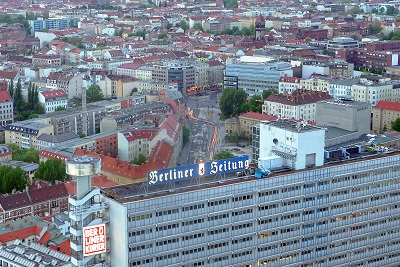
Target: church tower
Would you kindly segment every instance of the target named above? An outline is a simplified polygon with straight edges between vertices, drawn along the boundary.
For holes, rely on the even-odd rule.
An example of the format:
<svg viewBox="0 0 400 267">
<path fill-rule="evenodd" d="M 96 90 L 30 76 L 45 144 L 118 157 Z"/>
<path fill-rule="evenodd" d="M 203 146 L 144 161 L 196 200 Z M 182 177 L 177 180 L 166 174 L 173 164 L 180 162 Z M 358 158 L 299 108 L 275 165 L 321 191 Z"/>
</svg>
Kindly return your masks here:
<svg viewBox="0 0 400 267">
<path fill-rule="evenodd" d="M 264 40 L 265 32 L 265 20 L 261 14 L 258 16 L 257 17 L 255 23 L 255 40 L 258 41 Z"/>
</svg>

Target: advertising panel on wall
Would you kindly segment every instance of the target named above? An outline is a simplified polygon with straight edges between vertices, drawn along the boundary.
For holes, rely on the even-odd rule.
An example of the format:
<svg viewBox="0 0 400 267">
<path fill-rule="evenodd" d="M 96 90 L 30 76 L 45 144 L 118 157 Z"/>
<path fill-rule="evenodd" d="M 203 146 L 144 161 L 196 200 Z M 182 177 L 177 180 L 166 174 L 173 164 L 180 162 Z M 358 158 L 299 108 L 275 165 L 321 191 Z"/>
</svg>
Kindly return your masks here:
<svg viewBox="0 0 400 267">
<path fill-rule="evenodd" d="M 208 162 L 182 166 L 177 166 L 177 167 L 158 170 L 150 171 L 148 173 L 148 184 L 150 185 L 159 184 L 178 181 L 191 179 L 196 178 L 203 176 L 215 175 L 232 172 L 248 169 L 249 165 L 249 160 L 248 156 L 242 156 L 238 157 Z"/>
<path fill-rule="evenodd" d="M 106 231 L 105 224 L 99 224 L 101 225 L 97 225 L 83 228 L 83 244 L 84 256 L 90 256 L 106 252 Z"/>
</svg>

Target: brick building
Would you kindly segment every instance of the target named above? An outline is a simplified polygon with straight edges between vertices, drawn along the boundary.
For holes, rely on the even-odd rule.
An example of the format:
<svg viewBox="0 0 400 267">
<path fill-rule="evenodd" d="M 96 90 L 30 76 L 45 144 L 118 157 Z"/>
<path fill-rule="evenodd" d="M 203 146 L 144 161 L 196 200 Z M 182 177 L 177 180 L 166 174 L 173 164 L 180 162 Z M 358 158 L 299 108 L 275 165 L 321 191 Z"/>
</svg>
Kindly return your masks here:
<svg viewBox="0 0 400 267">
<path fill-rule="evenodd" d="M 376 42 L 367 44 L 366 49 L 361 49 L 353 48 L 338 50 L 336 54 L 336 58 L 344 60 L 349 63 L 354 63 L 354 67 L 360 67 L 380 69 L 384 70 L 388 67 L 399 65 L 400 45 L 400 41 L 387 41 L 383 42 Z"/>
<path fill-rule="evenodd" d="M 58 184 L 38 189 L 30 190 L 26 192 L 18 193 L 6 196 L 0 198 L 0 222 L 6 222 L 24 218 L 29 216 L 42 217 L 51 215 L 66 211 L 68 211 L 68 192 L 64 183 L 60 183 Z"/>
</svg>

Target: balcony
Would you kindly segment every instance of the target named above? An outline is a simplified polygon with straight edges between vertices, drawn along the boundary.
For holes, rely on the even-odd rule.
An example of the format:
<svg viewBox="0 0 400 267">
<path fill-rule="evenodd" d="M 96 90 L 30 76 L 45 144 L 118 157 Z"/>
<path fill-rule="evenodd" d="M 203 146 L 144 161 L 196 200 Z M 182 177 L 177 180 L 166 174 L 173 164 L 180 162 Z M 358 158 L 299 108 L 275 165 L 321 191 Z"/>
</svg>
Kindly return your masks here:
<svg viewBox="0 0 400 267">
<path fill-rule="evenodd" d="M 70 226 L 70 231 L 71 235 L 76 236 L 82 236 L 82 230 L 80 230 L 72 226 Z"/>
<path fill-rule="evenodd" d="M 104 210 L 108 208 L 108 204 L 104 202 L 99 202 L 101 203 L 97 203 L 90 205 L 92 206 L 87 206 L 81 207 L 83 206 L 72 208 L 70 210 L 70 218 L 73 220 L 77 221 L 81 219 L 81 217 L 85 217 L 90 214 L 94 212 L 100 211 Z"/>
</svg>

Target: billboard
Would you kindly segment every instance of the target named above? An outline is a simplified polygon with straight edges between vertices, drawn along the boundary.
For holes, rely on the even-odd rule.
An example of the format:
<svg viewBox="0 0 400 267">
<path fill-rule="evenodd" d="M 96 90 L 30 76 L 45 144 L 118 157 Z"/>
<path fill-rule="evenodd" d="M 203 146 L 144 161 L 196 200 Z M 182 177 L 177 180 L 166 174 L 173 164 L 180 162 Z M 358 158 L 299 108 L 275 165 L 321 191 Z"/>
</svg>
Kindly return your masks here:
<svg viewBox="0 0 400 267">
<path fill-rule="evenodd" d="M 237 157 L 209 162 L 182 166 L 177 166 L 177 167 L 158 170 L 150 171 L 148 173 L 148 184 L 150 185 L 166 183 L 170 182 L 174 182 L 196 178 L 203 176 L 215 175 L 220 174 L 238 171 L 247 169 L 249 166 L 249 160 L 248 156 Z"/>
<path fill-rule="evenodd" d="M 97 225 L 83 228 L 83 250 L 84 256 L 89 256 L 98 254 L 106 252 L 106 231 L 105 224 L 99 224 L 101 225 Z"/>
</svg>

